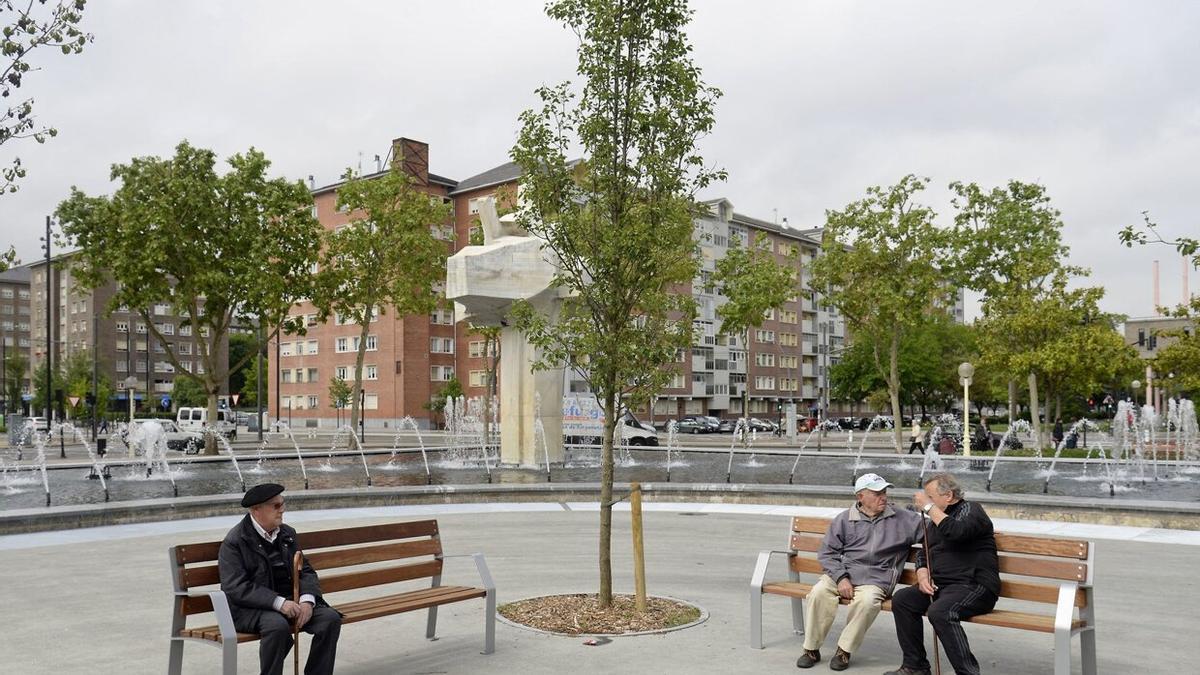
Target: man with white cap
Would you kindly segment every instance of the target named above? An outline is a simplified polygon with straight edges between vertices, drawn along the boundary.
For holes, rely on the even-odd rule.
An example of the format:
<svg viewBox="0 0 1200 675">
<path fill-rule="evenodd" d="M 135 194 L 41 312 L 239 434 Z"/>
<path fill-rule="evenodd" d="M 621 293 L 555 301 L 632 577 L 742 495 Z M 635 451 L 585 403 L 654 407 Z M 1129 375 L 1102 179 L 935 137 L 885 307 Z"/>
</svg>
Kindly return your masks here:
<svg viewBox="0 0 1200 675">
<path fill-rule="evenodd" d="M 893 486 L 876 473 L 865 473 L 855 481 L 856 505 L 833 518 L 817 556 L 824 572 L 806 598 L 804 651 L 797 663 L 798 668 L 810 668 L 821 660 L 820 649 L 831 627 L 841 600 L 849 601 L 847 621 L 837 643 L 837 650 L 830 662 L 830 669 L 840 671 L 848 668 L 851 655 L 857 651 L 867 630 L 876 618 L 883 602 L 893 591 L 911 548 L 920 539 L 921 517 L 916 512 L 894 509 L 888 504 L 887 489 Z"/>
</svg>

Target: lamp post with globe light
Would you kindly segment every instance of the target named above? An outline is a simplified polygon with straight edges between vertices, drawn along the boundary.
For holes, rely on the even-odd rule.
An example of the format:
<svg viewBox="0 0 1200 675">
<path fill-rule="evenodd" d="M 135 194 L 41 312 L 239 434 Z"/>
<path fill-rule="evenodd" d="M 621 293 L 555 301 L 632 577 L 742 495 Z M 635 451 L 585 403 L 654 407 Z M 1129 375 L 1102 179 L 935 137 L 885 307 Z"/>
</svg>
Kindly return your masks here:
<svg viewBox="0 0 1200 675">
<path fill-rule="evenodd" d="M 974 366 L 968 362 L 962 362 L 958 368 L 958 373 L 964 388 L 963 407 L 963 450 L 964 456 L 970 456 L 971 452 L 969 418 L 969 388 L 971 383 L 971 379 L 975 371 Z"/>
<path fill-rule="evenodd" d="M 1136 379 L 1131 382 L 1131 396 L 1135 409 L 1137 406 L 1137 391 L 1141 385 L 1141 381 Z"/>
</svg>

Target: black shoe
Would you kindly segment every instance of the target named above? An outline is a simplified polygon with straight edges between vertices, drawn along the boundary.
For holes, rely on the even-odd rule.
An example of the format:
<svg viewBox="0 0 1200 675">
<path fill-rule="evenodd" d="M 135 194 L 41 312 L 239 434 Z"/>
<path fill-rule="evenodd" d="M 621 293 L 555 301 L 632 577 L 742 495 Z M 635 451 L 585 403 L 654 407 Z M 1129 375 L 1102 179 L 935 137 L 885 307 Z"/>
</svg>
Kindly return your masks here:
<svg viewBox="0 0 1200 675">
<path fill-rule="evenodd" d="M 822 659 L 819 650 L 809 650 L 805 649 L 801 657 L 798 659 L 796 664 L 798 668 L 811 668 Z"/>
<path fill-rule="evenodd" d="M 846 670 L 848 668 L 851 655 L 838 647 L 834 656 L 830 662 L 830 666 L 831 670 L 838 671 Z"/>
<path fill-rule="evenodd" d="M 895 670 L 888 671 L 883 675 L 931 675 L 930 671 L 926 669 L 913 669 L 903 666 L 902 666 Z"/>
</svg>

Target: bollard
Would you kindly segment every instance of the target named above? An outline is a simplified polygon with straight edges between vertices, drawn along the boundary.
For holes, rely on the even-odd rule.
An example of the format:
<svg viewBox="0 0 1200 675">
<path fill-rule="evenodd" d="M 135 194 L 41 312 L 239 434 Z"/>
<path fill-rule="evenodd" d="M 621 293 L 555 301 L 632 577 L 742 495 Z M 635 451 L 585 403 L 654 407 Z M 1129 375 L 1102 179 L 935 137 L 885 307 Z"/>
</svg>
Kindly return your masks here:
<svg viewBox="0 0 1200 675">
<path fill-rule="evenodd" d="M 641 498 L 641 487 L 639 482 L 632 482 L 630 499 L 631 509 L 631 528 L 633 543 L 634 573 L 635 583 L 635 607 L 637 612 L 641 613 L 646 611 L 646 591 Z"/>
</svg>

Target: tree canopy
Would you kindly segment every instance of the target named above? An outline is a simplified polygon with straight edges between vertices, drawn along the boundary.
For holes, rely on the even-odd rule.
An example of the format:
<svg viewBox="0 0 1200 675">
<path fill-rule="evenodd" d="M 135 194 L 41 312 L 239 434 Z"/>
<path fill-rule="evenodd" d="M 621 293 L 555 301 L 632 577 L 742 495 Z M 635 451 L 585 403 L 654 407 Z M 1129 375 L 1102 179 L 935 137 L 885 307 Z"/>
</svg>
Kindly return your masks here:
<svg viewBox="0 0 1200 675">
<path fill-rule="evenodd" d="M 111 179 L 120 183 L 112 196 L 89 196 L 75 187 L 56 212 L 68 240 L 80 248 L 70 259 L 76 279 L 85 287 L 96 288 L 115 280 L 117 288 L 105 312 L 126 308 L 140 317 L 177 372 L 188 374 L 201 383 L 207 395 L 210 419 L 216 419 L 217 397 L 231 370 L 240 369 L 254 352 L 244 354 L 242 363 L 230 363 L 221 357 L 221 346 L 234 326 L 257 320 L 268 327 L 267 341 L 282 331 L 304 332 L 302 321 L 287 314 L 296 302 L 312 295 L 311 268 L 316 263 L 322 232 L 311 212 L 312 198 L 302 182 L 268 177 L 269 160 L 255 148 L 228 158 L 229 171 L 217 174 L 215 153 L 183 141 L 172 158 L 142 157 L 112 167 Z M 180 338 L 163 336 L 151 311 L 155 304 L 165 304 L 193 330 L 196 351 L 182 363 L 176 345 Z M 207 452 L 216 453 L 215 442 L 210 437 Z"/>
</svg>

